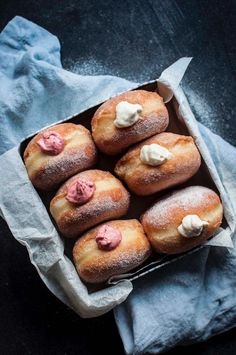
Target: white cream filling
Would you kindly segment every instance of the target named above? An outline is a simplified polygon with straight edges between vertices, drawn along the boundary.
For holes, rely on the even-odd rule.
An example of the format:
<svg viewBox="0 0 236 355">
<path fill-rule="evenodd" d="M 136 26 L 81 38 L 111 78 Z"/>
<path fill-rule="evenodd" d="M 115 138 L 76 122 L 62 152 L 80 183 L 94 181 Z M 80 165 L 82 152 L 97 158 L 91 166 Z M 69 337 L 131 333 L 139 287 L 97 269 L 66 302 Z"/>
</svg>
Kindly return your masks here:
<svg viewBox="0 0 236 355">
<path fill-rule="evenodd" d="M 122 101 L 117 104 L 116 109 L 116 118 L 114 121 L 114 125 L 118 128 L 123 128 L 131 126 L 136 122 L 137 122 L 143 109 L 142 105 L 136 104 L 132 104 L 126 101 Z"/>
<path fill-rule="evenodd" d="M 182 221 L 182 224 L 178 226 L 178 232 L 184 237 L 189 238 L 193 237 L 198 236 L 202 233 L 204 226 L 208 226 L 208 222 L 202 220 L 196 215 L 188 215 L 184 217 Z"/>
<path fill-rule="evenodd" d="M 153 166 L 157 166 L 162 164 L 171 159 L 172 155 L 168 149 L 157 144 L 151 144 L 149 145 L 145 145 L 141 148 L 140 153 L 140 160 L 145 164 Z"/>
</svg>

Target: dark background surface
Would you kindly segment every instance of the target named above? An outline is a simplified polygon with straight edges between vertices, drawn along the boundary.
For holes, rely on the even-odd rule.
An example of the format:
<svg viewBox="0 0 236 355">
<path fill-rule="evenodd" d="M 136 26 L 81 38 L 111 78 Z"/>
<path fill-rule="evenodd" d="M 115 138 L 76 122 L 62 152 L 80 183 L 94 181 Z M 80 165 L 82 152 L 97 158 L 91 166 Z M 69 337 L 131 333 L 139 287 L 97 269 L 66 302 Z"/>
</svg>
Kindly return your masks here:
<svg viewBox="0 0 236 355">
<path fill-rule="evenodd" d="M 69 0 L 60 1 L 0 0 L 0 31 L 16 15 L 21 15 L 47 29 L 59 38 L 62 48 L 62 63 L 65 68 L 79 74 L 108 74 L 115 75 L 139 82 L 157 78 L 163 69 L 182 56 L 193 56 L 194 58 L 183 80 L 183 86 L 194 112 L 199 120 L 231 143 L 236 144 L 235 98 L 236 84 L 235 78 L 236 54 L 235 38 L 236 30 L 236 1 L 223 1 L 191 0 L 179 1 L 143 1 L 131 0 L 83 1 Z M 81 319 L 52 295 L 43 284 L 30 262 L 25 248 L 16 242 L 11 235 L 5 223 L 1 220 L 0 229 L 0 354 L 58 354 L 123 354 L 123 348 L 111 312 L 99 318 L 87 320 Z M 236 330 L 234 329 L 207 342 L 180 349 L 182 354 L 229 355 L 236 353 Z M 171 355 L 177 354 L 178 348 L 167 353 Z"/>
</svg>

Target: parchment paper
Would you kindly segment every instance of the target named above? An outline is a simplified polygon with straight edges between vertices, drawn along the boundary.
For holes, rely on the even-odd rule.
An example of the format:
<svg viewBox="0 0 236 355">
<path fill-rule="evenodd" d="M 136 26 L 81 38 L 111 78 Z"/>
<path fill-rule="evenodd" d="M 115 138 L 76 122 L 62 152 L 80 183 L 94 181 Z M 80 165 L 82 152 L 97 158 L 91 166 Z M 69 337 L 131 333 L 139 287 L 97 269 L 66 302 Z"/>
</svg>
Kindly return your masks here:
<svg viewBox="0 0 236 355">
<path fill-rule="evenodd" d="M 105 288 L 95 292 L 89 293 L 87 288 L 80 279 L 72 263 L 64 253 L 64 244 L 53 225 L 42 201 L 30 181 L 17 146 L 0 156 L 0 179 L 1 183 L 0 196 L 1 215 L 7 222 L 14 237 L 27 248 L 32 263 L 35 267 L 44 283 L 58 298 L 81 316 L 86 318 L 98 316 L 108 311 L 125 300 L 132 290 L 132 281 L 124 279 L 120 280 L 115 284 L 109 285 Z M 164 71 L 158 80 L 159 90 L 166 103 L 174 96 L 176 100 L 176 111 L 180 119 L 184 121 L 195 140 L 210 172 L 211 176 L 219 191 L 224 207 L 224 215 L 228 226 L 211 239 L 206 245 L 225 247 L 229 248 L 233 247 L 231 236 L 235 228 L 235 221 L 230 202 L 226 194 L 206 146 L 199 132 L 196 121 L 185 96 L 179 85 L 191 58 L 182 58 Z M 165 263 L 153 267 L 148 272 L 160 267 L 164 267 Z M 148 273 L 144 271 L 143 275 Z"/>
</svg>

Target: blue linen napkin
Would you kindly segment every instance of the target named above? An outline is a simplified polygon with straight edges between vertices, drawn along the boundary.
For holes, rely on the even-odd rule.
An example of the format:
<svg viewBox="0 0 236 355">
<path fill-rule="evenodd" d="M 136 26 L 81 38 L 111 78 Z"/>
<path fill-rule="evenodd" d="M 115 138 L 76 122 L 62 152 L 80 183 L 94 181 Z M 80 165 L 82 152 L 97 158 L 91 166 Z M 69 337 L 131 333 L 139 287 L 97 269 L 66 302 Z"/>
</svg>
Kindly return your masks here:
<svg viewBox="0 0 236 355">
<path fill-rule="evenodd" d="M 226 248 L 204 247 L 198 251 L 176 262 L 149 274 L 147 278 L 134 280 L 134 289 L 125 302 L 118 306 L 114 311 L 116 321 L 127 354 L 156 354 L 164 352 L 178 345 L 186 345 L 205 340 L 216 334 L 226 331 L 236 325 L 236 247 L 229 252 Z M 233 204 L 233 210 L 236 211 L 236 149 L 199 123 L 201 133 L 207 144 L 224 186 Z M 236 242 L 234 237 L 234 247 Z"/>
<path fill-rule="evenodd" d="M 0 35 L 0 129 L 0 154 L 13 147 L 25 138 L 43 127 L 63 119 L 68 116 L 79 112 L 100 102 L 117 93 L 138 85 L 124 79 L 110 76 L 84 76 L 75 74 L 65 70 L 61 67 L 60 52 L 60 44 L 57 38 L 39 26 L 21 17 L 17 16 L 7 25 Z"/>
<path fill-rule="evenodd" d="M 178 344 L 186 344 L 206 339 L 215 334 L 235 326 L 236 322 L 236 299 L 235 295 L 236 285 L 235 271 L 236 267 L 236 250 L 230 252 L 224 248 L 205 247 L 199 251 L 176 262 L 174 266 L 170 265 L 134 282 L 134 290 L 125 302 L 115 309 L 115 317 L 124 345 L 125 351 L 130 354 L 155 353 L 160 353 Z M 120 78 L 108 76 L 81 76 L 68 72 L 61 67 L 60 54 L 60 45 L 57 38 L 38 26 L 20 17 L 15 17 L 6 27 L 0 36 L 0 154 L 11 148 L 27 136 L 43 127 L 96 104 L 110 96 L 135 86 L 135 84 Z M 235 211 L 236 205 L 236 150 L 230 145 L 204 127 L 200 125 L 201 132 L 207 143 L 225 188 L 231 198 Z"/>
</svg>

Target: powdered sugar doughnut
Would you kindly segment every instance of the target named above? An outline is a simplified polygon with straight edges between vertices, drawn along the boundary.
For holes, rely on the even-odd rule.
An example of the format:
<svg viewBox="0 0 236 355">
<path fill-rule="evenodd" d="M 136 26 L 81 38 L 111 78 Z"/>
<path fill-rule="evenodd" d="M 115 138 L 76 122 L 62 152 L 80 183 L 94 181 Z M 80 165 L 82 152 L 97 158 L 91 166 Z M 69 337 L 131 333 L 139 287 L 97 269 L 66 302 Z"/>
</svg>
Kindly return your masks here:
<svg viewBox="0 0 236 355">
<path fill-rule="evenodd" d="M 129 271 L 143 263 L 151 253 L 151 249 L 150 244 L 144 233 L 142 226 L 137 220 L 134 219 L 130 220 L 120 220 L 110 221 L 89 231 L 80 238 L 76 243 L 73 249 L 73 257 L 76 268 L 81 278 L 85 281 L 91 283 L 98 283 L 106 281 L 112 276 L 124 273 Z M 99 242 L 96 238 L 102 234 L 108 243 L 112 243 L 114 238 L 116 240 L 116 234 L 120 235 L 119 244 L 115 243 L 112 248 L 108 249 L 107 248 L 101 249 L 99 246 Z"/>
<path fill-rule="evenodd" d="M 223 208 L 219 197 L 214 191 L 208 188 L 200 186 L 192 186 L 174 192 L 168 196 L 155 203 L 150 209 L 145 212 L 141 218 L 141 222 L 149 240 L 156 251 L 161 253 L 174 254 L 183 252 L 193 248 L 203 243 L 214 234 L 221 224 L 223 216 Z"/>
<path fill-rule="evenodd" d="M 92 134 L 96 144 L 101 151 L 107 154 L 111 155 L 119 153 L 129 146 L 153 135 L 162 132 L 167 128 L 169 121 L 168 112 L 163 102 L 163 99 L 155 92 L 150 92 L 143 90 L 137 90 L 124 93 L 107 101 L 96 111 L 92 120 Z M 117 108 L 119 104 L 129 105 L 126 110 L 124 110 L 119 113 Z M 121 122 L 117 127 L 115 124 L 118 114 L 121 116 Z M 120 126 L 123 121 L 123 127 Z M 134 111 L 131 110 L 133 106 Z"/>
<path fill-rule="evenodd" d="M 70 123 L 62 123 L 46 129 L 36 135 L 29 143 L 24 152 L 24 160 L 28 174 L 33 184 L 39 189 L 48 190 L 55 188 L 62 182 L 74 174 L 92 167 L 96 162 L 97 153 L 96 152 L 96 148 L 89 131 L 83 126 Z"/>
<path fill-rule="evenodd" d="M 79 234 L 101 222 L 114 218 L 118 218 L 122 216 L 127 212 L 129 205 L 129 194 L 120 181 L 109 172 L 98 170 L 88 170 L 78 174 L 69 179 L 58 191 L 50 204 L 50 211 L 60 230 L 65 237 L 77 237 Z"/>
<path fill-rule="evenodd" d="M 201 162 L 201 158 L 197 148 L 192 137 L 188 136 L 180 135 L 168 132 L 164 132 L 156 135 L 146 140 L 131 148 L 117 163 L 115 167 L 115 172 L 120 178 L 126 182 L 130 189 L 132 191 L 138 195 L 149 195 L 184 182 L 193 176 L 199 169 Z"/>
</svg>

